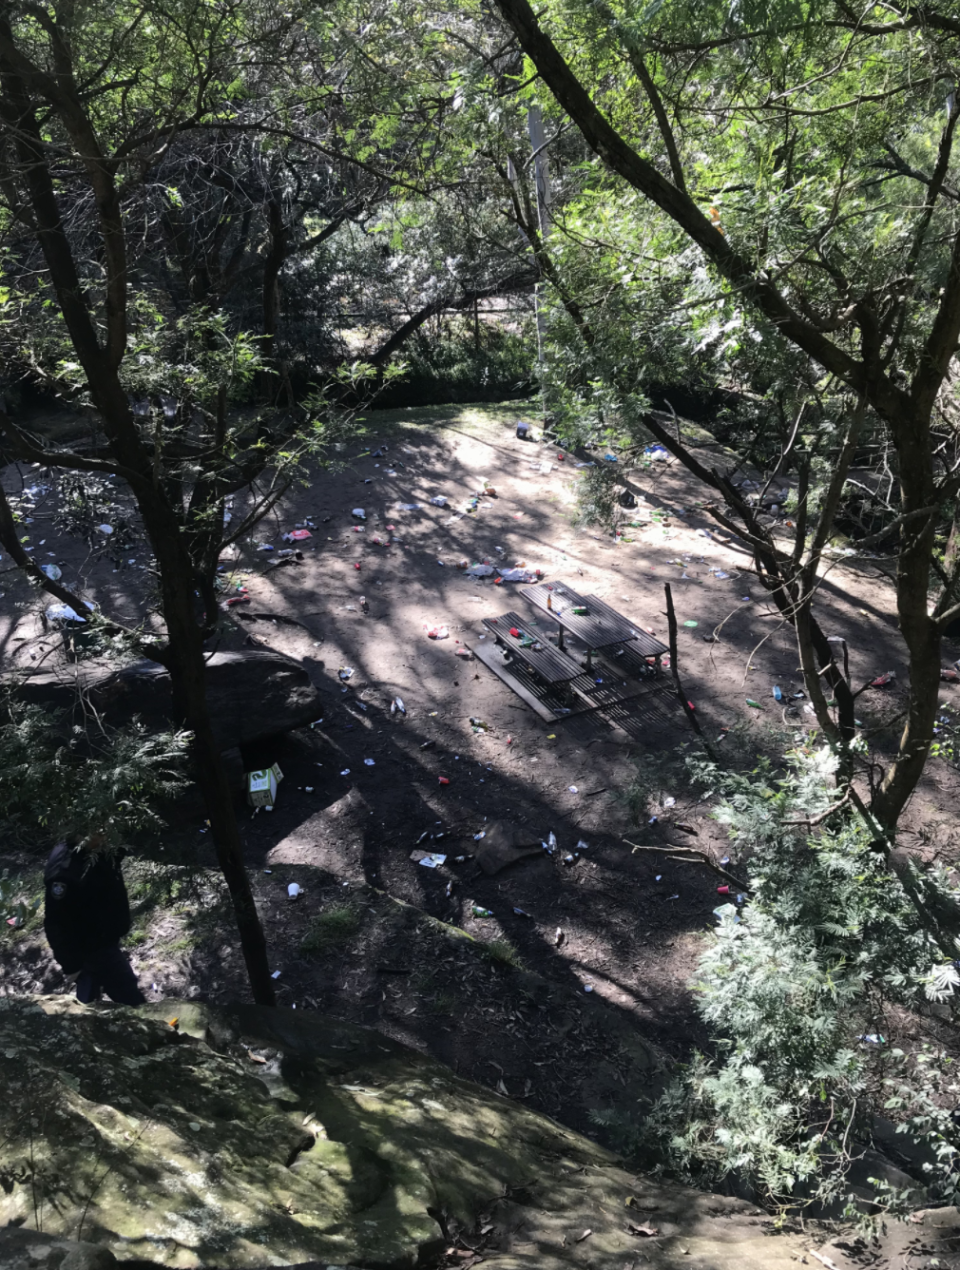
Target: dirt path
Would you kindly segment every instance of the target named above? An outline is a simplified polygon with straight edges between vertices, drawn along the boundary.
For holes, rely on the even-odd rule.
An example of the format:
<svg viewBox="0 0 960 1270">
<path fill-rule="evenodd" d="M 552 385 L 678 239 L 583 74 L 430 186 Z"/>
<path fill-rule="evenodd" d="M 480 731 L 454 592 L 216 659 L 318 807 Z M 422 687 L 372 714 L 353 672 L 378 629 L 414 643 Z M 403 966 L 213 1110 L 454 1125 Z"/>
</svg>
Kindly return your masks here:
<svg viewBox="0 0 960 1270">
<path fill-rule="evenodd" d="M 691 736 L 675 701 L 658 692 L 640 702 L 629 734 L 589 715 L 546 725 L 480 663 L 457 656 L 458 641 L 478 639 L 481 617 L 525 606 L 516 589 L 468 578 L 454 566 L 460 559 L 520 563 L 597 595 L 664 639 L 663 582 L 674 585 L 685 686 L 708 733 L 734 755 L 779 754 L 813 722 L 803 710 L 786 717 L 770 691 L 778 683 L 785 697 L 802 687 L 793 645 L 735 543 L 719 544 L 689 479 L 666 463 L 630 474 L 644 496 L 621 540 L 572 525 L 576 468 L 554 450 L 514 438 L 515 406 L 372 413 L 366 440 L 337 454 L 338 470 L 321 472 L 227 562 L 226 585 L 247 588 L 249 602 L 229 609 L 221 647 L 268 646 L 304 662 L 323 696 L 322 721 L 245 755 L 248 767 L 278 761 L 285 775 L 273 813 L 242 812 L 246 846 L 284 1005 L 316 1008 L 376 1026 L 589 1132 L 590 1116 L 654 1093 L 657 1051 L 679 1057 L 702 1039 L 686 985 L 718 899 L 712 874 L 625 845 L 679 841 L 678 822 L 693 828 L 686 840 L 720 856 L 726 850 L 703 790 L 691 784 L 678 749 Z M 151 999 L 187 994 L 218 1002 L 246 995 L 240 961 L 204 825 L 198 821 L 174 829 L 128 867 L 135 908 L 134 964 Z M 107 534 L 96 551 L 54 529 L 55 494 L 36 472 L 23 472 L 33 547 L 63 570 L 65 580 L 129 621 L 143 617 L 149 601 L 149 557 L 141 541 L 118 549 Z M 889 587 L 879 565 L 831 570 L 822 584 L 821 610 L 828 633 L 847 637 L 854 681 L 891 669 L 905 676 Z M 41 603 L 16 574 L 7 573 L 0 605 L 0 651 L 6 669 L 48 666 L 61 655 L 38 623 Z M 933 762 L 909 818 L 926 855 L 947 851 L 958 790 L 955 769 Z M 3 991 L 54 989 L 62 983 L 36 928 L 7 933 L 0 966 Z M 495 818 L 511 821 L 543 840 L 553 831 L 560 846 L 487 877 L 473 858 L 478 836 Z M 861 696 L 860 717 L 882 747 L 904 690 Z M 0 859 L 35 888 L 42 849 L 8 848 Z M 315 527 L 298 560 L 279 567 L 282 533 L 309 519 Z M 409 858 L 417 845 L 446 854 L 446 864 L 430 870 Z M 486 479 L 498 492 L 467 515 L 463 508 Z M 103 513 L 136 529 L 123 498 Z M 430 641 L 424 627 L 445 624 L 450 638 Z M 573 864 L 561 861 L 581 840 L 587 844 Z M 21 475 L 8 468 L 7 488 L 20 490 Z M 464 930 L 482 944 L 458 941 L 451 928 Z M 398 695 L 407 714 L 389 712 Z"/>
</svg>

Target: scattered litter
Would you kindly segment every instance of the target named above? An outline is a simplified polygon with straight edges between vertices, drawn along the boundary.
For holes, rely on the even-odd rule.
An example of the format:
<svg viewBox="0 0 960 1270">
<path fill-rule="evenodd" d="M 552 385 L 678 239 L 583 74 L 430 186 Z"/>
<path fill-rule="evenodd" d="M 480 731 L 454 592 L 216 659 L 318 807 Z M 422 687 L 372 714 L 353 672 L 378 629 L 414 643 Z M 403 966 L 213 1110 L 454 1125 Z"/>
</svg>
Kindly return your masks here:
<svg viewBox="0 0 960 1270">
<path fill-rule="evenodd" d="M 449 637 L 449 632 L 446 626 L 442 625 L 430 627 L 425 624 L 424 629 L 428 638 L 435 640 L 445 639 Z"/>
<path fill-rule="evenodd" d="M 422 866 L 435 869 L 443 865 L 446 861 L 447 857 L 445 854 L 428 852 L 421 850 L 414 850 L 410 855 L 410 859 Z"/>
<path fill-rule="evenodd" d="M 351 769 L 347 768 L 341 770 L 340 775 L 344 777 L 349 776 Z"/>
<path fill-rule="evenodd" d="M 494 566 L 483 563 L 478 563 L 470 566 L 465 570 L 466 576 L 475 578 L 491 576 L 495 571 Z"/>
<path fill-rule="evenodd" d="M 584 991 L 591 994 L 594 990 L 593 985 L 589 984 L 584 984 Z"/>
<path fill-rule="evenodd" d="M 538 569 L 533 571 L 523 568 L 510 568 L 502 571 L 499 576 L 498 581 L 530 583 L 537 581 L 543 576 L 542 571 Z"/>
<path fill-rule="evenodd" d="M 672 807 L 676 805 L 676 798 L 673 796 L 668 796 L 663 799 L 663 807 L 668 808 Z"/>
<path fill-rule="evenodd" d="M 449 778 L 441 776 L 438 778 L 440 786 L 449 786 L 450 782 Z"/>
<path fill-rule="evenodd" d="M 751 707 L 762 711 L 764 708 L 760 703 L 755 700 L 750 698 L 746 698 L 746 704 Z"/>
<path fill-rule="evenodd" d="M 275 762 L 271 767 L 247 773 L 247 800 L 250 805 L 256 808 L 261 807 L 271 810 L 276 799 L 278 785 L 283 778 L 283 773 Z"/>
<path fill-rule="evenodd" d="M 62 572 L 58 566 L 51 564 L 45 564 L 40 566 L 41 572 L 48 578 L 53 581 L 59 581 L 62 576 Z"/>
<path fill-rule="evenodd" d="M 463 645 L 456 648 L 455 653 L 458 656 L 468 659 L 472 659 L 474 655 L 470 649 Z"/>
<path fill-rule="evenodd" d="M 699 625 L 698 621 L 692 620 L 688 620 L 683 623 L 683 625 L 688 628 L 695 628 Z"/>
<path fill-rule="evenodd" d="M 364 758 L 364 764 L 371 767 L 375 765 L 375 760 L 368 758 Z"/>
<path fill-rule="evenodd" d="M 101 524 L 97 526 L 99 532 L 100 532 L 107 536 L 112 535 L 114 531 L 113 527 L 108 524 Z"/>
<path fill-rule="evenodd" d="M 402 503 L 397 505 L 397 509 L 401 511 L 407 511 L 420 510 L 421 505 L 416 503 Z"/>
<path fill-rule="evenodd" d="M 442 508 L 448 506 L 448 501 L 446 497 L 442 496 L 437 496 L 429 500 L 431 504 Z"/>
<path fill-rule="evenodd" d="M 281 976 L 281 972 L 282 971 L 278 970 L 271 973 L 271 978 L 277 979 Z"/>
<path fill-rule="evenodd" d="M 888 686 L 894 682 L 896 678 L 896 673 L 891 671 L 883 674 L 871 681 L 869 686 L 875 688 L 883 688 Z"/>
<path fill-rule="evenodd" d="M 555 854 L 557 850 L 558 844 L 555 834 L 552 830 L 548 836 L 547 841 L 542 843 L 543 849 L 547 851 L 550 854 Z"/>
<path fill-rule="evenodd" d="M 781 702 L 783 699 L 783 694 L 781 689 L 779 685 L 774 685 L 772 689 L 772 694 L 774 698 L 777 702 Z"/>
<path fill-rule="evenodd" d="M 519 907 L 514 907 L 513 910 L 514 914 L 526 918 L 530 918 L 530 914 L 526 912 L 526 911 Z"/>
<path fill-rule="evenodd" d="M 472 915 L 479 918 L 489 918 L 493 917 L 492 911 L 478 905 L 472 905 Z"/>
<path fill-rule="evenodd" d="M 353 675 L 355 673 L 353 668 L 345 667 L 341 667 L 338 671 L 338 676 L 341 681 L 348 681 Z"/>
<path fill-rule="evenodd" d="M 351 513 L 354 517 L 359 519 L 364 520 L 366 516 L 365 510 L 362 508 L 354 508 Z"/>
<path fill-rule="evenodd" d="M 524 440 L 528 439 L 530 430 L 530 424 L 522 420 L 517 422 L 516 427 L 516 436 L 520 439 Z"/>
<path fill-rule="evenodd" d="M 885 1038 L 879 1034 L 863 1034 L 857 1037 L 862 1042 L 875 1045 L 881 1045 L 885 1043 Z"/>
<path fill-rule="evenodd" d="M 578 787 L 573 785 L 568 787 L 568 791 L 574 794 L 578 793 Z"/>
<path fill-rule="evenodd" d="M 273 545 L 266 543 L 260 543 L 257 547 L 257 552 L 273 552 L 275 549 Z"/>
<path fill-rule="evenodd" d="M 294 542 L 303 541 L 312 538 L 311 532 L 306 529 L 298 529 L 283 535 L 283 541 L 290 542 Z"/>
<path fill-rule="evenodd" d="M 391 703 L 390 710 L 391 714 L 398 713 L 404 716 L 406 715 L 405 705 L 399 696 L 394 698 Z"/>
<path fill-rule="evenodd" d="M 579 839 L 577 845 L 576 850 L 579 852 L 589 850 L 589 845 L 583 839 Z"/>
<path fill-rule="evenodd" d="M 287 888 L 288 897 L 295 900 L 299 895 L 303 893 L 302 889 L 298 883 L 292 881 Z"/>
</svg>

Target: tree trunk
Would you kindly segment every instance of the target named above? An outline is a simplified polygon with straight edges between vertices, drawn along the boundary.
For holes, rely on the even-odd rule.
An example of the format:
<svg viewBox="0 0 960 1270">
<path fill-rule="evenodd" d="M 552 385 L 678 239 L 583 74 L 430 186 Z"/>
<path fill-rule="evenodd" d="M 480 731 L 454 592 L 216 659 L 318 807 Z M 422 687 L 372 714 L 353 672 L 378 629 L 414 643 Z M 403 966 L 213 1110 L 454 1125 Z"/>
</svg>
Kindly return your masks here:
<svg viewBox="0 0 960 1270">
<path fill-rule="evenodd" d="M 275 1005 L 275 995 L 268 962 L 265 938 L 243 860 L 243 849 L 233 803 L 233 795 L 219 747 L 213 732 L 206 697 L 203 645 L 194 610 L 195 601 L 189 573 L 182 568 L 190 562 L 176 560 L 181 554 L 178 544 L 160 541 L 153 539 L 161 574 L 164 615 L 171 647 L 176 653 L 171 659 L 170 672 L 175 715 L 194 733 L 193 751 L 198 784 L 204 796 L 219 864 L 229 891 L 252 992 L 257 1004 Z"/>
<path fill-rule="evenodd" d="M 909 652 L 909 697 L 907 717 L 897 758 L 884 778 L 873 809 L 879 820 L 891 833 L 921 776 L 931 742 L 939 702 L 941 629 L 937 620 L 929 614 L 930 575 L 936 528 L 934 515 L 903 525 L 897 565 L 897 606 L 900 629 Z M 929 416 L 925 419 L 905 420 L 893 431 L 898 452 L 902 509 L 905 514 L 930 506 L 936 500 L 930 456 Z"/>
</svg>

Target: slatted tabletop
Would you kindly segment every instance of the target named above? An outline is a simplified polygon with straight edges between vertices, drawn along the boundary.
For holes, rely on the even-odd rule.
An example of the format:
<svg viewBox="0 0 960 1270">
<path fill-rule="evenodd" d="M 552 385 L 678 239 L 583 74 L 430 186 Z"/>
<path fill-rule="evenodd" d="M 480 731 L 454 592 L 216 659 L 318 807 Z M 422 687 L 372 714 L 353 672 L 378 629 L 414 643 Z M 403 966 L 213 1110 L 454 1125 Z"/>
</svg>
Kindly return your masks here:
<svg viewBox="0 0 960 1270">
<path fill-rule="evenodd" d="M 547 682 L 551 684 L 570 681 L 583 674 L 583 668 L 567 654 L 559 650 L 547 641 L 545 636 L 517 613 L 509 612 L 496 618 L 483 618 L 483 624 L 501 645 L 528 665 Z M 519 636 L 511 636 L 511 628 L 519 630 L 522 635 L 528 635 L 539 641 L 540 649 L 531 646 L 523 647 Z"/>
<path fill-rule="evenodd" d="M 657 656 L 669 651 L 664 645 L 638 629 L 628 620 L 594 596 L 582 596 L 564 583 L 541 583 L 522 590 L 521 594 L 550 616 L 565 630 L 576 637 L 589 649 L 594 650 L 629 642 L 650 646 L 650 652 L 644 655 Z M 587 614 L 579 615 L 572 612 L 575 607 L 587 608 Z M 548 596 L 552 606 L 548 608 Z"/>
<path fill-rule="evenodd" d="M 635 649 L 643 656 L 661 656 L 669 652 L 669 647 L 648 633 L 633 625 L 628 623 L 631 634 L 631 649 Z M 587 607 L 593 612 L 597 612 L 606 618 L 622 622 L 628 621 L 599 598 L 591 594 L 585 597 Z"/>
</svg>

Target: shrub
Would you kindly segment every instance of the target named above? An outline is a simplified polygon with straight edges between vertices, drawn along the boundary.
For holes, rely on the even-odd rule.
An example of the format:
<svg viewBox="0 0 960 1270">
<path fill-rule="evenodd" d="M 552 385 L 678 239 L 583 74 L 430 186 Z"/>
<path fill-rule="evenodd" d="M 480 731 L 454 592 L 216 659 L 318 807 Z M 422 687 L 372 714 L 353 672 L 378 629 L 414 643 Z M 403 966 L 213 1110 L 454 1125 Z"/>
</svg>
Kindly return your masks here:
<svg viewBox="0 0 960 1270">
<path fill-rule="evenodd" d="M 931 1050 L 910 1056 L 881 1042 L 883 1009 L 891 1003 L 910 1010 L 950 996 L 959 976 L 918 921 L 907 893 L 871 846 L 871 834 L 857 818 L 842 811 L 813 828 L 808 823 L 838 799 L 831 782 L 835 762 L 828 750 L 803 749 L 788 755 L 788 776 L 777 781 L 763 765 L 749 776 L 728 775 L 692 759 L 699 774 L 725 793 L 717 815 L 741 847 L 751 895 L 741 905 L 724 904 L 697 969 L 698 1009 L 714 1037 L 714 1054 L 697 1054 L 652 1109 L 644 1140 L 679 1175 L 708 1186 L 735 1175 L 738 1184 L 783 1213 L 833 1201 L 847 1193 L 846 1176 L 857 1149 L 868 1137 L 874 1117 L 882 1113 L 930 1153 L 926 1184 L 933 1199 L 955 1203 L 960 1180 L 957 1130 L 945 1103 L 956 1101 L 949 1060 Z M 909 1208 L 909 1193 L 886 1189 L 880 1207 L 896 1215 Z M 948 890 L 942 874 L 925 876 L 923 886 Z"/>
</svg>

